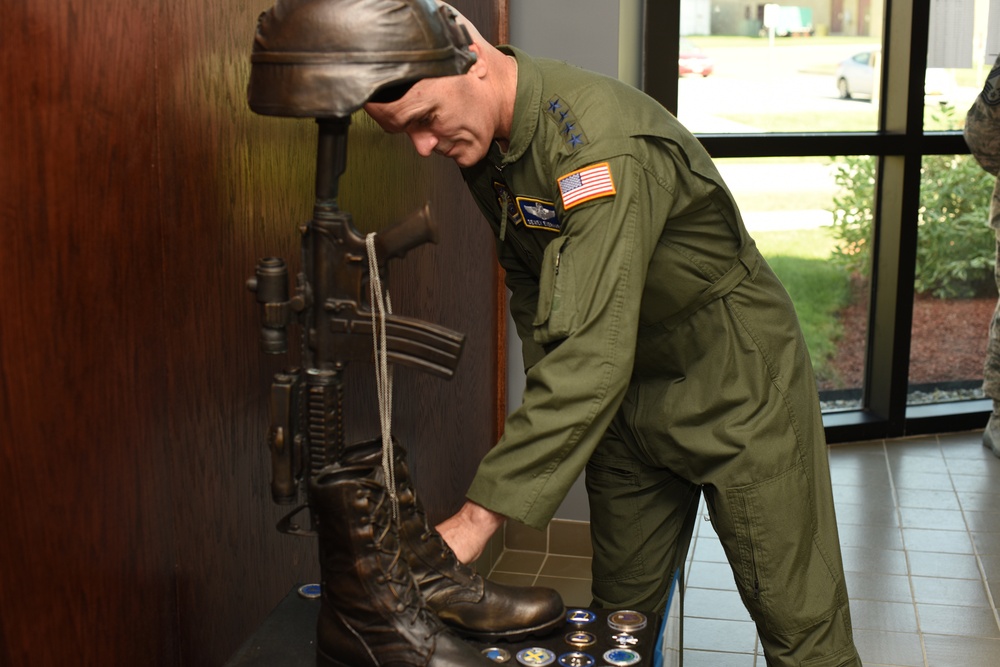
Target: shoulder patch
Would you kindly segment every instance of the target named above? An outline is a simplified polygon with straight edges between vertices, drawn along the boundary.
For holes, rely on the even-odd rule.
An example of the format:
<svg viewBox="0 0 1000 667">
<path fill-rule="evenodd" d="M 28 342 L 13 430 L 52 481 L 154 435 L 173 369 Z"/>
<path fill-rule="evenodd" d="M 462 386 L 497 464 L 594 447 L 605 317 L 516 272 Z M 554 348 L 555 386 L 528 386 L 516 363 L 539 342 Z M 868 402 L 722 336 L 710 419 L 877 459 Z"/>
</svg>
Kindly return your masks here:
<svg viewBox="0 0 1000 667">
<path fill-rule="evenodd" d="M 541 229 L 556 232 L 560 232 L 561 224 L 557 216 L 554 203 L 534 198 L 518 196 L 516 200 L 521 217 L 526 227 L 534 229 Z"/>
<path fill-rule="evenodd" d="M 567 147 L 572 151 L 587 143 L 587 139 L 581 126 L 567 103 L 558 96 L 554 96 L 546 102 L 544 113 L 559 129 L 559 133 Z"/>
<path fill-rule="evenodd" d="M 616 195 L 616 188 L 612 176 L 609 163 L 602 162 L 569 173 L 557 179 L 564 209 L 568 210 L 578 204 L 598 198 Z"/>
</svg>

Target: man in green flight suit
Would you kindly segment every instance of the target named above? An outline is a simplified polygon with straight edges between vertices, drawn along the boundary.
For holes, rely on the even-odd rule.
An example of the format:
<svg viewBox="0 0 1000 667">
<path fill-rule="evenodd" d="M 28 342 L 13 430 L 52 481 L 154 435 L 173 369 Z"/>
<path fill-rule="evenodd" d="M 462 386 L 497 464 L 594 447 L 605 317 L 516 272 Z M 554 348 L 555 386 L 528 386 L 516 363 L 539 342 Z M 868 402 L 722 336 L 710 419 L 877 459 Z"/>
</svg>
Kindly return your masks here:
<svg viewBox="0 0 1000 667">
<path fill-rule="evenodd" d="M 506 419 L 504 436 L 481 462 L 462 509 L 436 528 L 464 563 L 474 560 L 507 517 L 543 529 L 584 468 L 591 514 L 594 604 L 606 608 L 663 611 L 674 573 L 684 560 L 702 493 L 733 570 L 740 594 L 757 626 L 769 665 L 829 667 L 861 664 L 854 644 L 815 379 L 791 301 L 748 235 L 730 192 L 699 142 L 653 99 L 618 81 L 554 61 L 533 58 L 513 47 L 493 47 L 466 21 L 478 60 L 465 75 L 423 80 L 364 107 L 387 132 L 406 133 L 421 156 L 436 153 L 454 159 L 497 238 L 497 253 L 511 293 L 510 307 L 524 350 L 526 385 L 522 405 Z"/>
</svg>

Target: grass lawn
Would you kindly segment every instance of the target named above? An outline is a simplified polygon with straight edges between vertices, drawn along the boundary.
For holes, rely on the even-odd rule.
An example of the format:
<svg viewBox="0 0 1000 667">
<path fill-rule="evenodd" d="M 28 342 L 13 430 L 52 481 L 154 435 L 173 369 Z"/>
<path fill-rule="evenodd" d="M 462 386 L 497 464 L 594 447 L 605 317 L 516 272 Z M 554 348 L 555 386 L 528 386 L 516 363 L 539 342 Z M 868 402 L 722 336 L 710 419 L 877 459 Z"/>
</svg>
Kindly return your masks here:
<svg viewBox="0 0 1000 667">
<path fill-rule="evenodd" d="M 822 378 L 827 372 L 827 361 L 834 353 L 842 330 L 835 314 L 848 303 L 851 295 L 848 277 L 845 271 L 833 265 L 829 260 L 834 243 L 832 227 L 821 227 L 813 229 L 757 232 L 752 234 L 759 248 L 791 296 L 805 337 L 816 374 Z"/>
</svg>

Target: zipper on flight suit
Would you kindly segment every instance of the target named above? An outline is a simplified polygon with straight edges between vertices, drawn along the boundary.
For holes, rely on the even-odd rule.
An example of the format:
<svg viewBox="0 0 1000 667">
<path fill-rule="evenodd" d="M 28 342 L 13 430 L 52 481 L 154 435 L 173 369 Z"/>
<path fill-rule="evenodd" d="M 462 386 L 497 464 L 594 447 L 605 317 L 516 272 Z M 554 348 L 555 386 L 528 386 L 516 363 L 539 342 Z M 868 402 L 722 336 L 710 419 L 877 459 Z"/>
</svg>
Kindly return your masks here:
<svg viewBox="0 0 1000 667">
<path fill-rule="evenodd" d="M 554 267 L 554 275 L 558 277 L 560 267 L 561 257 L 563 253 L 567 248 L 569 243 L 568 238 L 562 245 L 556 255 Z"/>
<path fill-rule="evenodd" d="M 753 582 L 752 597 L 755 601 L 759 599 L 760 585 L 756 562 L 755 552 L 752 539 L 749 533 L 749 526 L 748 528 L 748 547 L 751 559 L 751 563 Z M 746 497 L 741 499 L 744 507 L 744 515 L 749 521 L 749 509 L 747 506 Z"/>
</svg>

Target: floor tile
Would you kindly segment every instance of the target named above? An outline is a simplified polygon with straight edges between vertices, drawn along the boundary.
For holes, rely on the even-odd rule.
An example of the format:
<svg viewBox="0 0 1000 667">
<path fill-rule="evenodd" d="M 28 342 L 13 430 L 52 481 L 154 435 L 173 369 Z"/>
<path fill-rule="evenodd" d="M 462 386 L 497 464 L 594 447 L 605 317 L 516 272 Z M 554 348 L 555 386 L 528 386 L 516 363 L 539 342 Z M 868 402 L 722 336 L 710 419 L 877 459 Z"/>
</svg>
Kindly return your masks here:
<svg viewBox="0 0 1000 667">
<path fill-rule="evenodd" d="M 847 547 L 860 547 L 872 549 L 893 550 L 903 550 L 903 540 L 899 529 L 880 526 L 852 525 L 838 525 L 839 536 L 842 548 Z"/>
<path fill-rule="evenodd" d="M 997 507 L 989 511 L 965 511 L 965 517 L 968 528 L 971 532 L 1000 532 L 1000 512 L 997 511 Z"/>
<path fill-rule="evenodd" d="M 877 485 L 884 485 L 889 483 L 889 471 L 884 465 L 880 467 L 878 463 L 874 461 L 875 465 L 866 467 L 844 466 L 832 466 L 830 470 L 831 480 L 834 485 L 864 486 Z"/>
<path fill-rule="evenodd" d="M 533 574 L 518 573 L 498 572 L 494 571 L 489 574 L 488 579 L 497 583 L 515 586 L 533 586 L 537 575 Z"/>
<path fill-rule="evenodd" d="M 691 650 L 712 650 L 752 654 L 755 648 L 756 638 L 756 626 L 751 622 L 712 619 L 692 618 L 685 618 L 683 630 L 684 636 L 684 648 Z"/>
<path fill-rule="evenodd" d="M 902 528 L 903 540 L 907 550 L 947 553 L 956 553 L 973 554 L 972 541 L 968 533 L 963 531 L 929 530 L 917 528 Z"/>
<path fill-rule="evenodd" d="M 845 576 L 851 599 L 874 600 L 892 602 L 912 602 L 912 597 L 909 580 L 907 576 L 847 572 Z"/>
<path fill-rule="evenodd" d="M 685 617 L 699 617 L 709 619 L 752 621 L 751 617 L 743 604 L 738 592 L 714 589 L 697 588 L 688 586 L 685 590 L 684 601 L 684 611 Z"/>
<path fill-rule="evenodd" d="M 923 667 L 924 663 L 920 637 L 917 633 L 896 633 L 884 631 L 863 629 L 854 629 L 854 636 L 859 655 L 865 665 L 874 663 L 904 667 Z M 932 663 L 939 667 L 955 663 Z"/>
<path fill-rule="evenodd" d="M 970 554 L 954 554 L 910 551 L 907 555 L 909 566 L 909 573 L 913 576 L 964 579 L 979 579 L 981 575 L 976 557 Z"/>
<path fill-rule="evenodd" d="M 693 559 L 696 561 L 704 561 L 722 563 L 728 563 L 727 557 L 721 543 L 717 537 L 703 537 L 699 536 L 695 542 L 693 552 Z"/>
<path fill-rule="evenodd" d="M 975 545 L 977 553 L 984 555 L 1000 555 L 1000 533 L 988 532 L 971 532 L 972 541 Z"/>
<path fill-rule="evenodd" d="M 951 478 L 946 472 L 912 472 L 903 470 L 893 473 L 893 483 L 897 489 L 941 490 L 946 491 L 953 489 Z"/>
<path fill-rule="evenodd" d="M 997 619 L 992 609 L 976 607 L 963 607 L 923 604 L 917 604 L 917 612 L 919 619 L 920 629 L 924 632 L 933 634 L 991 638 L 1000 638 Z"/>
<path fill-rule="evenodd" d="M 953 475 L 991 476 L 996 474 L 999 461 L 986 460 L 980 459 L 947 459 L 946 464 L 949 472 Z"/>
<path fill-rule="evenodd" d="M 896 489 L 899 507 L 939 509 L 948 510 L 958 510 L 962 509 L 958 500 L 958 495 L 952 490 L 943 491 L 906 489 Z"/>
<path fill-rule="evenodd" d="M 894 454 L 891 450 L 888 455 L 888 465 L 894 480 L 905 474 L 925 473 L 930 474 L 944 474 L 948 472 L 945 460 L 939 453 L 935 456 L 915 456 L 909 453 L 901 454 Z"/>
<path fill-rule="evenodd" d="M 986 449 L 982 446 L 982 430 L 972 430 L 968 431 L 947 434 L 939 434 L 937 438 L 942 447 L 942 453 L 947 457 L 949 453 L 964 458 L 980 455 L 984 453 L 989 454 Z"/>
<path fill-rule="evenodd" d="M 845 572 L 866 572 L 884 574 L 906 575 L 908 572 L 906 554 L 903 550 L 893 550 L 875 549 L 863 547 L 843 547 L 841 551 L 844 564 Z"/>
<path fill-rule="evenodd" d="M 694 564 L 688 575 L 687 586 L 736 591 L 735 579 L 731 568 L 728 563 L 699 562 Z"/>
<path fill-rule="evenodd" d="M 1000 581 L 1000 554 L 981 554 L 977 557 L 982 566 L 987 579 L 997 580 Z"/>
<path fill-rule="evenodd" d="M 921 577 L 910 577 L 913 589 L 913 599 L 918 603 L 948 605 L 971 607 L 989 607 L 989 600 L 982 580 L 952 579 Z"/>
<path fill-rule="evenodd" d="M 755 663 L 755 656 L 751 653 L 735 653 L 712 651 L 685 650 L 683 654 L 683 667 L 763 667 L 763 661 Z"/>
<path fill-rule="evenodd" d="M 527 574 L 537 574 L 539 571 L 545 559 L 545 554 L 537 551 L 518 551 L 509 549 L 504 551 L 494 567 L 494 572 L 507 572 Z"/>
<path fill-rule="evenodd" d="M 872 600 L 855 599 L 850 602 L 852 624 L 855 628 L 896 632 L 916 633 L 918 629 L 916 611 L 912 602 L 891 602 Z"/>
<path fill-rule="evenodd" d="M 984 492 L 976 492 L 964 490 L 960 490 L 956 491 L 956 496 L 963 510 L 991 512 L 1000 509 L 1000 485 L 995 490 Z"/>
<path fill-rule="evenodd" d="M 861 485 L 851 485 L 839 484 L 832 487 L 836 507 L 843 503 L 880 505 L 894 508 L 896 504 L 895 496 L 891 487 L 887 485 L 882 485 L 872 488 Z"/>
<path fill-rule="evenodd" d="M 539 570 L 539 576 L 550 576 L 587 579 L 591 579 L 591 558 L 549 554 Z"/>
<path fill-rule="evenodd" d="M 950 475 L 951 481 L 956 491 L 965 491 L 975 493 L 994 493 L 1000 484 L 1000 476 L 960 475 Z"/>
<path fill-rule="evenodd" d="M 837 503 L 835 508 L 838 526 L 843 525 L 869 525 L 891 527 L 899 527 L 899 518 L 897 508 L 892 506 L 884 505 L 854 504 L 848 503 Z"/>
<path fill-rule="evenodd" d="M 899 512 L 901 524 L 904 528 L 916 528 L 942 530 L 966 531 L 965 517 L 961 511 L 946 509 L 914 508 L 900 507 Z"/>
<path fill-rule="evenodd" d="M 891 440 L 887 440 L 885 450 L 888 456 L 899 455 L 904 454 L 915 457 L 923 456 L 936 457 L 941 457 L 942 453 L 940 443 L 936 436 L 915 436 L 911 438 L 903 438 Z"/>
<path fill-rule="evenodd" d="M 953 665 L 957 667 L 995 667 L 1000 661 L 1000 639 L 994 639 L 970 637 L 962 637 L 924 634 L 924 644 L 927 655 L 927 664 L 945 667 Z"/>
</svg>

